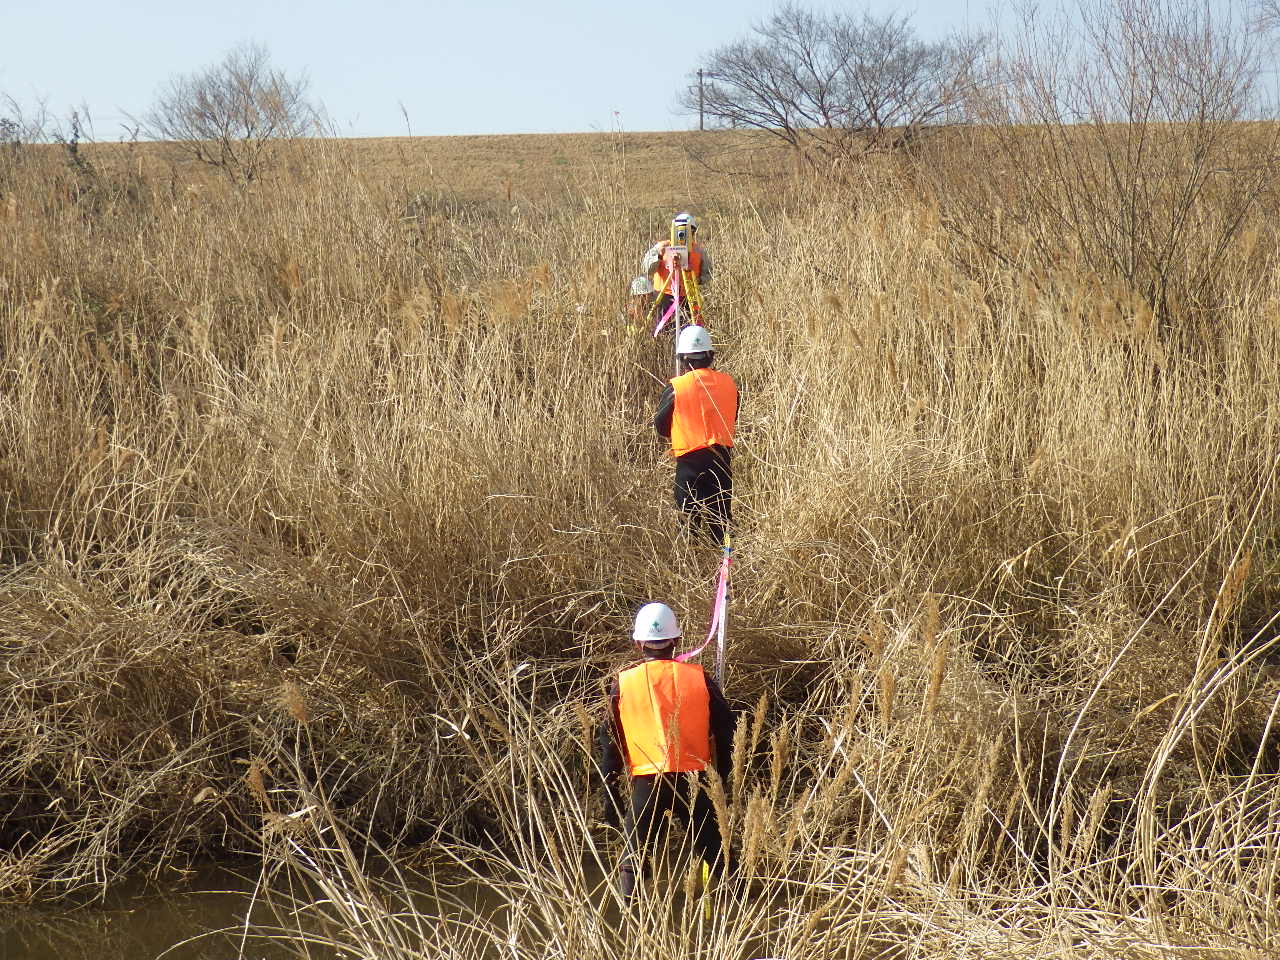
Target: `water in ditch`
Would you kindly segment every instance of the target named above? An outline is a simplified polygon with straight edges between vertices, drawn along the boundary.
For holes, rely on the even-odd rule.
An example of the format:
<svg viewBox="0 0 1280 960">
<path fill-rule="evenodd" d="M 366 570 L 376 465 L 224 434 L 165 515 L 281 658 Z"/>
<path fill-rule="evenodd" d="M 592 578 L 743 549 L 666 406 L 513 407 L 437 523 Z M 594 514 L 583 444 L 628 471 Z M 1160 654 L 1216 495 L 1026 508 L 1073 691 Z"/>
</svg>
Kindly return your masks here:
<svg viewBox="0 0 1280 960">
<path fill-rule="evenodd" d="M 0 906 L 0 960 L 145 960 L 162 957 L 166 960 L 223 960 L 241 955 L 267 960 L 297 956 L 297 952 L 252 935 L 247 927 L 263 927 L 278 923 L 269 907 L 255 896 L 257 875 L 210 868 L 184 880 L 180 889 L 167 889 L 154 883 L 130 882 L 113 889 L 101 902 L 75 907 L 56 906 L 14 907 Z"/>
</svg>

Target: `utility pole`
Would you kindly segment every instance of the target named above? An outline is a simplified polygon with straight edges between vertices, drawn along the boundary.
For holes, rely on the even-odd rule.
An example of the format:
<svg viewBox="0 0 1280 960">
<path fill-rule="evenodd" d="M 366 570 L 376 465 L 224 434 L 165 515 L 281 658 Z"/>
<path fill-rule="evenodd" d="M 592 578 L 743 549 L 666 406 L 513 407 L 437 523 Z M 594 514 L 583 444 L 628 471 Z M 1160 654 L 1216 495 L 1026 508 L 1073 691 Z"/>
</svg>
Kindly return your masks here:
<svg viewBox="0 0 1280 960">
<path fill-rule="evenodd" d="M 698 79 L 699 103 L 699 131 L 705 131 L 704 120 L 704 85 L 703 81 L 704 73 L 703 69 L 699 68 L 697 72 Z"/>
</svg>

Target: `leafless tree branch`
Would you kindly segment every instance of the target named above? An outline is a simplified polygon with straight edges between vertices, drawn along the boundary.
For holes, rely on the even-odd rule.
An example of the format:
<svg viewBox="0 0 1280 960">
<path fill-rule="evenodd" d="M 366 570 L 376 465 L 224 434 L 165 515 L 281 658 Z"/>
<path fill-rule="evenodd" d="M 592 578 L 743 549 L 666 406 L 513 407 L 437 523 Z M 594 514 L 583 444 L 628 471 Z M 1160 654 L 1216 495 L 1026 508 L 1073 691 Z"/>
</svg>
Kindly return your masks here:
<svg viewBox="0 0 1280 960">
<path fill-rule="evenodd" d="M 148 136 L 178 144 L 191 158 L 217 168 L 235 182 L 247 183 L 259 178 L 273 163 L 273 147 L 277 141 L 311 135 L 320 128 L 317 110 L 306 98 L 307 80 L 273 68 L 267 50 L 256 43 L 235 47 L 221 62 L 197 72 L 173 77 L 140 123 Z"/>
<path fill-rule="evenodd" d="M 835 159 L 853 157 L 911 140 L 926 129 L 966 120 L 970 91 L 975 82 L 987 44 L 984 38 L 954 37 L 930 44 L 918 39 L 905 16 L 814 12 L 789 3 L 753 29 L 754 37 L 724 45 L 711 53 L 703 69 L 702 110 L 714 125 L 762 129 L 796 149 Z M 679 97 L 682 108 L 697 114 L 700 92 L 695 84 Z"/>
<path fill-rule="evenodd" d="M 1209 310 L 1220 295 L 1218 284 L 1236 239 L 1273 188 L 1280 169 L 1280 137 L 1272 123 L 1253 123 L 1272 116 L 1258 85 L 1268 48 L 1240 4 L 1205 5 L 1194 0 L 1078 0 L 1055 15 L 1029 4 L 995 56 L 998 79 L 972 107 L 980 125 L 971 137 L 984 176 L 941 180 L 946 158 L 938 157 L 941 206 L 958 229 L 980 240 L 1016 228 L 1048 276 L 1068 263 L 1071 270 L 1098 277 L 1142 301 L 1167 324 L 1189 309 Z"/>
</svg>

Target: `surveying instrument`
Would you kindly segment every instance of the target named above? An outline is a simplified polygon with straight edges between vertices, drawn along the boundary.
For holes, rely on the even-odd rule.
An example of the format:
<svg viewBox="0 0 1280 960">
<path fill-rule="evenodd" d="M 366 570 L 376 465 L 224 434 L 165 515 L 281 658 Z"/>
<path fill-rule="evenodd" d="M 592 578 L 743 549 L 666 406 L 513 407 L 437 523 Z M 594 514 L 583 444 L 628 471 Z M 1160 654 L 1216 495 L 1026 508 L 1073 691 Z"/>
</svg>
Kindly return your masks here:
<svg viewBox="0 0 1280 960">
<path fill-rule="evenodd" d="M 702 324 L 703 304 L 696 271 L 691 264 L 691 254 L 695 225 L 690 217 L 682 214 L 673 219 L 668 244 L 662 249 L 660 273 L 664 275 L 660 284 L 655 284 L 655 298 L 646 322 L 666 303 L 666 308 L 659 318 L 653 332 L 655 339 L 669 321 L 674 321 L 674 336 L 677 342 L 686 317 L 689 323 Z M 678 358 L 675 371 L 679 373 Z"/>
</svg>

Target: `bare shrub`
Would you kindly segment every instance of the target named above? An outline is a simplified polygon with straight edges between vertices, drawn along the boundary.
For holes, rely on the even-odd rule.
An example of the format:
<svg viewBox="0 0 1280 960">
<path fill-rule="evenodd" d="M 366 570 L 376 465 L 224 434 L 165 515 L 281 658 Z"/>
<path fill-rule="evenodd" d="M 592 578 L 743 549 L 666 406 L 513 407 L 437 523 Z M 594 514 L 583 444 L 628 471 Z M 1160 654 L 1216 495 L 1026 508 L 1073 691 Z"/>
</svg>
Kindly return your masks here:
<svg viewBox="0 0 1280 960">
<path fill-rule="evenodd" d="M 244 184 L 256 180 L 275 163 L 278 141 L 311 135 L 319 129 L 317 109 L 306 97 L 308 83 L 305 77 L 292 77 L 272 66 L 267 48 L 254 43 L 235 47 L 222 61 L 197 72 L 173 77 L 141 121 L 144 132 L 154 139 L 174 141 L 188 157 L 217 169 L 234 182 Z"/>
<path fill-rule="evenodd" d="M 16 167 L 26 159 L 31 145 L 46 140 L 49 120 L 44 104 L 38 104 L 34 110 L 25 109 L 13 96 L 0 96 L 0 190 L 4 190 L 13 176 Z"/>
<path fill-rule="evenodd" d="M 1029 6 L 997 55 L 999 79 L 973 107 L 985 124 L 966 134 L 967 150 L 952 142 L 947 153 L 934 156 L 938 200 L 953 227 L 988 250 L 1007 249 L 1013 233 L 1031 256 L 1028 265 L 1049 278 L 1061 272 L 1096 277 L 1122 310 L 1133 310 L 1132 297 L 1166 325 L 1182 312 L 1211 310 L 1221 303 L 1223 269 L 1275 178 L 1277 134 L 1274 124 L 1257 122 L 1270 115 L 1258 84 L 1266 46 L 1236 7 L 1172 0 L 1083 0 L 1053 15 Z M 972 172 L 967 178 L 954 163 L 962 157 Z"/>
<path fill-rule="evenodd" d="M 49 122 L 49 113 L 44 103 L 38 103 L 32 108 L 25 107 L 10 95 L 2 95 L 0 99 L 0 146 L 11 148 L 19 145 L 40 142 L 45 139 Z"/>
</svg>

